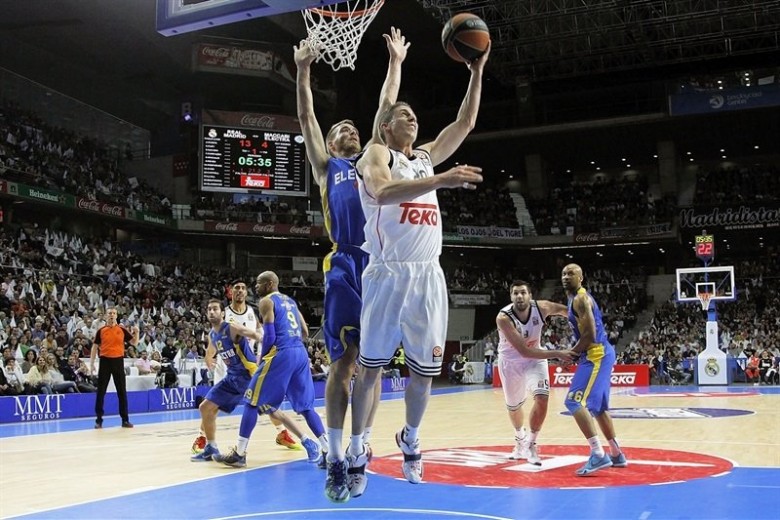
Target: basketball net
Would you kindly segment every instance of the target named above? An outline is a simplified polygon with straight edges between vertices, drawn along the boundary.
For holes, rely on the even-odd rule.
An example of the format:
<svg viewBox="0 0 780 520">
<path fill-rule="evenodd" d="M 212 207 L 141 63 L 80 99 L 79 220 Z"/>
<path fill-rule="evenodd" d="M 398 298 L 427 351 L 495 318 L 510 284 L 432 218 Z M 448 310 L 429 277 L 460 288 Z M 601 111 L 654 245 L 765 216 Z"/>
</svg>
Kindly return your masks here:
<svg viewBox="0 0 780 520">
<path fill-rule="evenodd" d="M 306 24 L 308 36 L 306 40 L 308 44 L 317 54 L 317 62 L 322 61 L 329 64 L 335 71 L 345 67 L 354 70 L 358 47 L 367 28 L 373 20 L 384 3 L 384 0 L 353 0 L 340 8 L 336 7 L 343 4 L 335 4 L 301 11 Z"/>
<path fill-rule="evenodd" d="M 698 297 L 701 303 L 703 312 L 708 310 L 708 309 L 712 294 L 705 292 L 698 294 Z"/>
</svg>

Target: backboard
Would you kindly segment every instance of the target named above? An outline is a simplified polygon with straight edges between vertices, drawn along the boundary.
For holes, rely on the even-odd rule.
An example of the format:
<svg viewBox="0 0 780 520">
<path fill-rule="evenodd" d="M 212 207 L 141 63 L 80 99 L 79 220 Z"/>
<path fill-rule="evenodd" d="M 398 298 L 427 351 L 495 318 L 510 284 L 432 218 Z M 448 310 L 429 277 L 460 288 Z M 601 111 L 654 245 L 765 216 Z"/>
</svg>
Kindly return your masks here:
<svg viewBox="0 0 780 520">
<path fill-rule="evenodd" d="M 157 31 L 166 36 L 170 36 L 237 22 L 315 7 L 320 7 L 338 3 L 345 0 L 157 0 Z"/>
<path fill-rule="evenodd" d="M 700 294 L 709 293 L 711 301 L 732 301 L 736 299 L 736 290 L 733 266 L 681 268 L 676 270 L 676 298 L 678 302 L 701 302 Z"/>
</svg>

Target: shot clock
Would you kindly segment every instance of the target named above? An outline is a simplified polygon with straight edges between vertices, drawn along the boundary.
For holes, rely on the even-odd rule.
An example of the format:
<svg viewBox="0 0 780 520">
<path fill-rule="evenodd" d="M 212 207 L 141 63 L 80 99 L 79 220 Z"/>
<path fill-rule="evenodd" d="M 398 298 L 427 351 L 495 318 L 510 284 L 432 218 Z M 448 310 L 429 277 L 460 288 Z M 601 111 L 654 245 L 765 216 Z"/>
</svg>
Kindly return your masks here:
<svg viewBox="0 0 780 520">
<path fill-rule="evenodd" d="M 695 255 L 706 264 L 710 262 L 714 259 L 714 247 L 715 243 L 714 239 L 714 235 L 697 235 L 695 238 L 695 242 L 694 246 L 695 250 Z"/>
<path fill-rule="evenodd" d="M 260 192 L 270 194 L 293 196 L 308 196 L 308 181 L 304 140 L 299 128 L 291 129 L 288 119 L 283 116 L 255 115 L 245 115 L 240 118 L 236 117 L 230 118 L 248 126 L 203 123 L 201 127 L 201 190 L 208 191 L 243 193 Z M 265 125 L 269 128 L 252 127 L 247 124 Z"/>
</svg>

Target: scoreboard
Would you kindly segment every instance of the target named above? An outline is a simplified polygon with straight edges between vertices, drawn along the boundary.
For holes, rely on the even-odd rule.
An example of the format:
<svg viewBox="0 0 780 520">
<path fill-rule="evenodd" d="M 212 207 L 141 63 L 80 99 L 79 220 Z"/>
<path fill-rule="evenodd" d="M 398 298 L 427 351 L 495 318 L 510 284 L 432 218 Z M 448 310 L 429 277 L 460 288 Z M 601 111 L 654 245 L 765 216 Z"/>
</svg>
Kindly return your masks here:
<svg viewBox="0 0 780 520">
<path fill-rule="evenodd" d="M 205 123 L 201 124 L 200 163 L 200 190 L 205 191 L 240 193 L 258 193 L 291 196 L 308 196 L 309 186 L 304 140 L 300 130 L 273 128 L 262 128 L 234 125 L 229 126 Z M 264 116 L 264 121 L 276 120 L 271 116 Z M 258 121 L 258 118 L 245 118 L 244 121 Z"/>
</svg>

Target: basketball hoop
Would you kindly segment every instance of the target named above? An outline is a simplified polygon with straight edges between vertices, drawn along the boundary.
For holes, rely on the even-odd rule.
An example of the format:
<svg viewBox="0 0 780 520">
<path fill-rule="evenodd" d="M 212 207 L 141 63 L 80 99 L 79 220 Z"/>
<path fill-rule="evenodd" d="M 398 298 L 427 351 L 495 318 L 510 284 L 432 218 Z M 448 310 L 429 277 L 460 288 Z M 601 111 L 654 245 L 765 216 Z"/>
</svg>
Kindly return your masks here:
<svg viewBox="0 0 780 520">
<path fill-rule="evenodd" d="M 334 71 L 347 67 L 354 70 L 358 47 L 367 28 L 373 20 L 384 3 L 384 0 L 353 0 L 338 8 L 339 3 L 316 8 L 312 8 L 301 11 L 307 28 L 307 43 L 317 54 L 317 61 L 323 61 L 331 66 Z"/>
<path fill-rule="evenodd" d="M 710 299 L 711 301 L 712 294 L 707 292 L 700 292 L 702 293 L 698 293 L 698 298 L 701 303 L 702 309 L 703 311 L 707 311 L 709 307 Z"/>
</svg>

